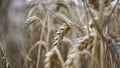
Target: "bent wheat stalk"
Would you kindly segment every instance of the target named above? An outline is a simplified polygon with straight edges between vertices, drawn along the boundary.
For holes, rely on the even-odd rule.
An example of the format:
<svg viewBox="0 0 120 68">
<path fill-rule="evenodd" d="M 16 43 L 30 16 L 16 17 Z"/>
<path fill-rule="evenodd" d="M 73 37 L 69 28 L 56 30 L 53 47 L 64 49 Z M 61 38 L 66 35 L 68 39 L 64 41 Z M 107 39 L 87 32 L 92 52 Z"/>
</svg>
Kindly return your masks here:
<svg viewBox="0 0 120 68">
<path fill-rule="evenodd" d="M 58 56 L 56 57 L 60 62 L 62 66 L 62 68 L 65 68 L 63 59 L 58 47 L 59 47 L 61 41 L 66 33 L 70 30 L 72 26 L 71 27 L 72 22 L 65 16 L 61 14 L 57 14 L 57 15 L 50 10 L 49 11 L 51 12 L 62 21 L 65 22 L 62 24 L 64 25 L 60 27 L 56 33 L 57 34 L 54 39 L 54 41 L 51 47 L 51 50 L 46 54 L 46 58 L 45 63 L 46 61 L 45 68 L 53 68 L 54 64 L 53 66 L 52 61 L 54 61 L 55 58 L 55 54 L 56 55 Z M 53 59 L 51 59 L 52 57 Z M 57 66 L 56 64 L 55 66 Z M 53 58 L 53 57 L 54 57 L 54 58 Z"/>
</svg>

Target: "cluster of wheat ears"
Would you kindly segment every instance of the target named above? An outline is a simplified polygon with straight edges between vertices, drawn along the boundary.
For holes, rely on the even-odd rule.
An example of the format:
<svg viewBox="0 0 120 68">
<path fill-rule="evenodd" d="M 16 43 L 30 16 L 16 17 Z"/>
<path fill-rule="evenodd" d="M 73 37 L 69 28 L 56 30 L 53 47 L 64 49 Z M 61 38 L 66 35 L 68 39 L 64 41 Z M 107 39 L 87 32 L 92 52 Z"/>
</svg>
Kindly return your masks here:
<svg viewBox="0 0 120 68">
<path fill-rule="evenodd" d="M 28 19 L 26 19 L 25 24 L 25 28 L 29 30 L 29 41 L 28 39 L 29 44 L 29 48 L 27 50 L 21 49 L 25 51 L 27 51 L 26 52 L 23 57 L 24 59 L 22 64 L 22 68 L 120 68 L 120 29 L 119 31 L 120 23 L 120 1 L 118 0 L 113 1 L 109 0 L 56 0 L 58 1 L 46 0 L 43 1 L 39 0 L 34 0 L 29 3 L 29 7 Z M 13 68 L 9 65 L 14 62 L 12 62 L 5 59 L 4 62 L 6 68 Z"/>
</svg>

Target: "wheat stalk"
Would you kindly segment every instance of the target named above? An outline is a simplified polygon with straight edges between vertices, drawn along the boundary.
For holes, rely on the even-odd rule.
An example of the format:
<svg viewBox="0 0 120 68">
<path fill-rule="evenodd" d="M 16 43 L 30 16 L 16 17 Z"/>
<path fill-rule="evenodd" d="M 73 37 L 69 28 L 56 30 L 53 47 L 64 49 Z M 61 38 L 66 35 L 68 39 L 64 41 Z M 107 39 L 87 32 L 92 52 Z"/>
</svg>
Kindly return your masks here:
<svg viewBox="0 0 120 68">
<path fill-rule="evenodd" d="M 51 62 L 53 60 L 49 58 L 54 57 L 53 54 L 56 54 L 58 58 L 62 65 L 62 68 L 66 68 L 64 66 L 64 62 L 61 54 L 58 47 L 59 47 L 61 41 L 66 33 L 70 30 L 71 26 L 71 24 L 72 22 L 66 17 L 60 14 L 57 15 L 55 14 L 50 10 L 48 11 L 50 11 L 57 17 L 65 23 L 62 24 L 64 25 L 60 27 L 56 33 L 56 35 L 54 39 L 54 41 L 51 47 L 53 48 L 46 54 L 50 54 L 49 53 L 51 54 L 48 56 L 46 56 L 46 62 L 45 60 L 46 63 L 45 68 L 51 68 L 52 67 L 51 64 L 52 66 Z"/>
</svg>

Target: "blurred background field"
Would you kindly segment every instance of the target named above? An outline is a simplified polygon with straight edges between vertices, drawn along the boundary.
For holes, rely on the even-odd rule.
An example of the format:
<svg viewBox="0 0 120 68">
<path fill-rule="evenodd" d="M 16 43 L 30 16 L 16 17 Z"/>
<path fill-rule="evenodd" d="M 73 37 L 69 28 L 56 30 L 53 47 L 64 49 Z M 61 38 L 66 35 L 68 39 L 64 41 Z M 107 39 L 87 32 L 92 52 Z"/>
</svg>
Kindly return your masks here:
<svg viewBox="0 0 120 68">
<path fill-rule="evenodd" d="M 119 31 L 120 23 L 120 0 L 0 0 L 0 68 L 120 68 L 120 29 Z"/>
</svg>

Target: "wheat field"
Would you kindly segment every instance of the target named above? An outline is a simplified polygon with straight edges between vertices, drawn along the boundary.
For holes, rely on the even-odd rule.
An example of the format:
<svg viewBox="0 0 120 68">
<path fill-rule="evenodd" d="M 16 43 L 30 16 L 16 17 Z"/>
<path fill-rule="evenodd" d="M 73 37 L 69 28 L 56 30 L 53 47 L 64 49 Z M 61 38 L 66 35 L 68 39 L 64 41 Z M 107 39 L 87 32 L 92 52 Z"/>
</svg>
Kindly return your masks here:
<svg viewBox="0 0 120 68">
<path fill-rule="evenodd" d="M 0 23 L 0 68 L 120 68 L 120 29 L 119 31 L 120 24 L 120 1 L 118 0 L 0 0 L 0 18 L 1 16 Z"/>
</svg>

